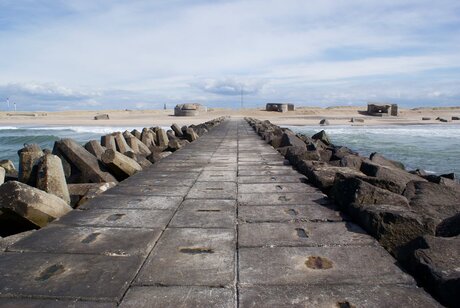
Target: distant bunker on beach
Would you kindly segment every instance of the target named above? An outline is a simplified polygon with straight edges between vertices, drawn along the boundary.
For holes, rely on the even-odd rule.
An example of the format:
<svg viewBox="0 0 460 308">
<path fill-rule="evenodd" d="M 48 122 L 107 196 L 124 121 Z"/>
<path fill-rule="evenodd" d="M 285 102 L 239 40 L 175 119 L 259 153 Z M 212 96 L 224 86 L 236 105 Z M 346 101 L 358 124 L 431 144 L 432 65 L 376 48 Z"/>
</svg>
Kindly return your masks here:
<svg viewBox="0 0 460 308">
<path fill-rule="evenodd" d="M 382 116 L 380 117 L 387 116 L 398 116 L 398 105 L 396 104 L 382 104 L 368 103 L 367 110 L 367 114 L 371 115 L 372 116 Z"/>
<path fill-rule="evenodd" d="M 201 113 L 203 113 L 207 112 L 207 107 L 200 104 L 194 103 L 191 103 L 187 104 L 177 104 L 174 110 L 174 115 L 177 116 L 196 116 L 200 114 Z"/>
<path fill-rule="evenodd" d="M 267 103 L 266 106 L 266 111 L 286 112 L 289 111 L 295 111 L 295 107 L 294 104 L 282 103 L 278 104 L 274 103 Z"/>
</svg>

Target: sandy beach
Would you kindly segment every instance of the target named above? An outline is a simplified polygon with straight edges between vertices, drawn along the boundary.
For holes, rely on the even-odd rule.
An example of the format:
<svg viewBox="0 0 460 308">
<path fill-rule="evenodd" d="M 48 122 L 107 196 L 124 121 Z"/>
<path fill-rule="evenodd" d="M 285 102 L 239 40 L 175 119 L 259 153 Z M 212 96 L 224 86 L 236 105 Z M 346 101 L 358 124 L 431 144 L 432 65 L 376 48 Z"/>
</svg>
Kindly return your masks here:
<svg viewBox="0 0 460 308">
<path fill-rule="evenodd" d="M 376 117 L 363 114 L 367 107 L 331 107 L 327 108 L 311 107 L 300 107 L 293 111 L 283 113 L 266 111 L 259 109 L 243 109 L 239 110 L 225 109 L 212 109 L 195 117 L 175 117 L 173 110 L 111 110 L 89 111 L 41 112 L 0 112 L 0 126 L 105 126 L 167 126 L 173 123 L 183 125 L 198 124 L 221 116 L 242 117 L 252 117 L 262 120 L 268 120 L 277 125 L 290 125 L 294 126 L 307 125 L 318 125 L 321 119 L 327 119 L 331 125 L 400 125 L 423 124 L 459 124 L 460 121 L 451 121 L 451 117 L 460 117 L 460 107 L 430 108 L 400 109 L 398 117 Z M 110 120 L 94 120 L 94 116 L 100 114 L 109 114 Z M 351 122 L 351 118 L 363 119 L 365 122 Z M 435 119 L 439 117 L 450 121 L 445 123 Z M 421 120 L 424 116 L 432 120 Z"/>
</svg>

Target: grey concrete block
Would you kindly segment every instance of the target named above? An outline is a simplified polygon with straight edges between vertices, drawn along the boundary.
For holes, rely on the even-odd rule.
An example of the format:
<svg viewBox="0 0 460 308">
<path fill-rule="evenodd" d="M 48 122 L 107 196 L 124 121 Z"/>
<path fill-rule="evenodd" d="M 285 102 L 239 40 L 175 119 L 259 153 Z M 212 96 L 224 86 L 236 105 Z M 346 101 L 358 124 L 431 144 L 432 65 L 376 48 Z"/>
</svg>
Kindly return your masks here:
<svg viewBox="0 0 460 308">
<path fill-rule="evenodd" d="M 174 212 L 169 210 L 141 210 L 119 209 L 93 209 L 84 211 L 76 210 L 71 212 L 54 223 L 56 224 L 74 226 L 112 227 L 121 228 L 158 228 L 163 229 L 169 222 Z"/>
<path fill-rule="evenodd" d="M 263 285 L 283 285 L 316 284 L 320 285 L 327 284 L 353 284 L 358 282 L 362 284 L 414 284 L 413 278 L 403 272 L 395 265 L 396 261 L 382 248 L 377 246 L 364 246 L 357 247 L 348 246 L 344 247 L 286 247 L 264 248 L 239 248 L 239 277 L 242 285 L 258 284 Z"/>
<path fill-rule="evenodd" d="M 69 227 L 56 225 L 44 228 L 17 242 L 8 248 L 8 251 L 25 252 L 71 253 L 86 254 L 96 254 L 114 256 L 131 256 L 138 255 L 145 256 L 148 254 L 159 237 L 161 232 L 159 229 L 112 228 L 92 227 Z"/>
<path fill-rule="evenodd" d="M 300 221 L 336 222 L 337 221 L 347 220 L 347 217 L 339 211 L 335 210 L 333 206 L 315 205 L 275 205 L 273 206 L 243 206 L 239 207 L 238 214 L 239 215 L 238 219 L 244 222 L 277 222 Z"/>
<path fill-rule="evenodd" d="M 114 195 L 115 194 L 129 195 L 136 196 L 150 196 L 148 195 L 157 196 L 185 196 L 190 188 L 186 186 L 116 186 L 110 190 L 110 194 Z"/>
<path fill-rule="evenodd" d="M 222 171 L 217 170 L 213 171 L 203 171 L 200 176 L 199 176 L 197 181 L 213 181 L 211 182 L 217 181 L 222 182 L 220 181 L 225 181 L 236 182 L 237 178 L 237 174 L 236 171 Z"/>
<path fill-rule="evenodd" d="M 73 300 L 61 299 L 51 299 L 29 298 L 0 298 L 0 307 L 9 307 L 32 308 L 96 308 L 113 308 L 117 307 L 116 302 L 106 302 L 86 301 L 82 301 L 77 299 Z"/>
<path fill-rule="evenodd" d="M 119 307 L 125 308 L 132 307 L 132 308 L 145 307 L 185 307 L 204 308 L 213 307 L 230 308 L 235 307 L 235 299 L 233 290 L 225 288 L 188 287 L 133 287 L 128 292 Z"/>
<path fill-rule="evenodd" d="M 0 256 L 0 296 L 6 297 L 33 296 L 72 299 L 107 301 L 117 301 L 121 299 L 142 263 L 142 259 L 138 256 L 131 256 L 119 257 L 95 255 L 71 254 L 27 253 L 5 253 Z"/>
<path fill-rule="evenodd" d="M 234 276 L 234 252 L 235 246 L 234 231 L 226 229 L 202 229 L 175 228 L 166 230 L 146 262 L 139 274 L 135 284 L 146 285 L 173 285 L 218 286 L 229 286 L 233 284 Z"/>
<path fill-rule="evenodd" d="M 238 179 L 238 183 L 241 184 L 246 184 L 267 183 L 306 183 L 308 179 L 304 176 L 299 174 L 300 175 L 292 176 L 275 176 L 277 175 L 269 176 L 239 176 Z"/>
<path fill-rule="evenodd" d="M 197 182 L 190 190 L 186 197 L 186 198 L 209 199 L 236 199 L 237 195 L 237 187 L 236 183 L 232 182 Z"/>
<path fill-rule="evenodd" d="M 105 195 L 91 200 L 78 208 L 81 209 L 136 209 L 159 210 L 174 210 L 178 208 L 183 199 L 182 197 L 160 196 L 133 196 L 111 195 L 105 194 Z"/>
<path fill-rule="evenodd" d="M 317 189 L 304 183 L 264 183 L 262 184 L 238 184 L 238 191 L 240 194 L 261 193 L 265 194 L 266 193 L 313 193 L 317 192 Z"/>
<path fill-rule="evenodd" d="M 183 227 L 210 228 L 229 228 L 233 229 L 235 225 L 236 205 L 236 200 L 221 200 L 217 199 L 213 200 L 187 199 L 182 204 L 180 208 L 170 223 L 170 227 Z"/>
<path fill-rule="evenodd" d="M 291 176 L 298 176 L 299 174 L 296 170 L 287 168 L 288 169 L 284 168 L 280 169 L 267 170 L 261 169 L 239 169 L 238 171 L 238 175 L 241 176 L 267 176 L 278 175 L 278 176 L 282 175 Z"/>
<path fill-rule="evenodd" d="M 300 223 L 244 223 L 238 225 L 239 235 L 238 243 L 240 247 L 262 247 L 285 246 L 335 246 L 356 245 L 360 246 L 367 245 L 376 245 L 376 241 L 357 225 L 348 222 L 322 223 L 317 223 L 304 222 Z"/>
<path fill-rule="evenodd" d="M 239 205 L 245 206 L 260 205 L 296 205 L 305 204 L 310 205 L 329 204 L 329 200 L 326 195 L 319 192 L 315 193 L 311 193 L 307 194 L 303 193 L 278 193 L 264 194 L 260 193 L 242 194 L 238 194 L 238 199 Z"/>
<path fill-rule="evenodd" d="M 277 307 L 281 308 L 288 307 L 371 307 L 381 308 L 394 307 L 443 307 L 421 289 L 414 286 L 400 285 L 365 285 L 361 284 L 345 285 L 333 285 L 284 286 L 267 286 L 245 287 L 239 289 L 239 307 L 245 308 L 268 307 Z"/>
</svg>

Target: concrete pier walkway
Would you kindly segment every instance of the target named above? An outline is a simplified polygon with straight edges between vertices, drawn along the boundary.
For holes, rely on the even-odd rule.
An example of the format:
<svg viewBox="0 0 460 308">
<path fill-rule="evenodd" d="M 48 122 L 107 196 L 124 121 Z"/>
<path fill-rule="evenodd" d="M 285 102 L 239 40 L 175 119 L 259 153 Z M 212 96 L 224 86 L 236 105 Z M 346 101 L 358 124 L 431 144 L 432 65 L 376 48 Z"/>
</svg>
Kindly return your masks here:
<svg viewBox="0 0 460 308">
<path fill-rule="evenodd" d="M 282 156 L 258 137 L 244 120 L 228 120 L 185 148 L 164 159 L 150 168 L 126 180 L 116 187 L 47 227 L 16 243 L 0 254 L 0 306 L 37 307 L 246 307 L 389 307 L 398 305 L 404 307 L 437 307 L 437 303 L 414 283 L 413 279 L 399 268 L 392 257 L 371 237 L 336 211 L 320 191 L 304 183 L 305 178 L 286 164 Z"/>
</svg>

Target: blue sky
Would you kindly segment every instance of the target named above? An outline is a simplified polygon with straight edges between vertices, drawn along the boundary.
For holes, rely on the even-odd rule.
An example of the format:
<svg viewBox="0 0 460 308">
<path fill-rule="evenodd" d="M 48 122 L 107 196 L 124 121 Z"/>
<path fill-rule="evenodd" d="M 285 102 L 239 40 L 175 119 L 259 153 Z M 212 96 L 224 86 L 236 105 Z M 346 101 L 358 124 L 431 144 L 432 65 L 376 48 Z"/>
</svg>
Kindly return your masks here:
<svg viewBox="0 0 460 308">
<path fill-rule="evenodd" d="M 395 102 L 407 107 L 460 105 L 460 0 L 395 0 L 381 1 L 362 0 L 280 1 L 207 1 L 177 0 L 161 1 L 133 0 L 129 1 L 59 0 L 0 0 L 0 109 L 5 111 L 7 97 L 16 102 L 19 110 L 116 109 L 162 108 L 165 102 L 171 108 L 177 103 L 199 102 L 216 107 L 239 107 L 241 90 L 245 98 L 245 107 L 261 106 L 267 102 L 288 102 L 308 106 L 363 105 L 368 101 Z"/>
</svg>

